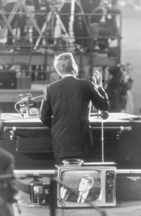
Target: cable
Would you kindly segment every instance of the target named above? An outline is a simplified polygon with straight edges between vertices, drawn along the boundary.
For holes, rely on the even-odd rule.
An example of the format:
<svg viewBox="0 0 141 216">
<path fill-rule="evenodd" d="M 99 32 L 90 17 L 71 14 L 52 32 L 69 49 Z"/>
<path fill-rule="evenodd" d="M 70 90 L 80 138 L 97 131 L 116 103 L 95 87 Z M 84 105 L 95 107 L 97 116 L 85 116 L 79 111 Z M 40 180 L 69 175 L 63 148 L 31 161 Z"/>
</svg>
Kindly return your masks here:
<svg viewBox="0 0 141 216">
<path fill-rule="evenodd" d="M 20 103 L 18 101 L 16 104 L 15 102 L 14 109 L 19 113 L 21 112 L 17 109 L 17 105 Z"/>
</svg>

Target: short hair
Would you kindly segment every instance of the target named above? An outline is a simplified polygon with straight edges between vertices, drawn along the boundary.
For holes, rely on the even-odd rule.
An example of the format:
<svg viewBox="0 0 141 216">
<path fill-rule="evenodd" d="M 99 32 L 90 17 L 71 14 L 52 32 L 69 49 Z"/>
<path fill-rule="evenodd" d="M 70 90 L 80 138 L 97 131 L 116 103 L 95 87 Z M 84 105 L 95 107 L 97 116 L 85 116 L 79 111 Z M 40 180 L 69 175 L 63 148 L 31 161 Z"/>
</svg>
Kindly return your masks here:
<svg viewBox="0 0 141 216">
<path fill-rule="evenodd" d="M 73 70 L 76 74 L 76 76 L 78 72 L 78 68 L 76 64 L 72 54 L 70 53 L 63 53 L 55 57 L 54 64 L 54 66 L 57 72 L 61 75 L 64 73 L 72 73 Z"/>
<path fill-rule="evenodd" d="M 83 175 L 81 179 L 85 179 L 89 181 L 88 182 L 92 187 L 94 184 L 94 180 L 91 176 L 87 175 L 84 175 L 84 177 Z"/>
</svg>

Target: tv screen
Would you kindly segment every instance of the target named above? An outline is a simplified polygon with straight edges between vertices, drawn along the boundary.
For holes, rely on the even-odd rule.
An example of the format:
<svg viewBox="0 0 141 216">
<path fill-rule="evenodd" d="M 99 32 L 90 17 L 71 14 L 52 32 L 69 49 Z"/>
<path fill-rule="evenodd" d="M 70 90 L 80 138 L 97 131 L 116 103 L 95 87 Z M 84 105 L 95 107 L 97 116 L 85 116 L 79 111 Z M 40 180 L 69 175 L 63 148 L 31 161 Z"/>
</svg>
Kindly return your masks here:
<svg viewBox="0 0 141 216">
<path fill-rule="evenodd" d="M 114 167 L 98 167 L 94 166 L 80 167 L 69 167 L 62 166 L 58 167 L 58 177 L 61 181 L 63 185 L 59 184 L 57 186 L 57 193 L 58 207 L 86 207 L 90 206 L 90 203 L 94 205 L 101 206 L 112 206 L 116 204 L 115 188 L 115 184 L 116 168 Z"/>
</svg>

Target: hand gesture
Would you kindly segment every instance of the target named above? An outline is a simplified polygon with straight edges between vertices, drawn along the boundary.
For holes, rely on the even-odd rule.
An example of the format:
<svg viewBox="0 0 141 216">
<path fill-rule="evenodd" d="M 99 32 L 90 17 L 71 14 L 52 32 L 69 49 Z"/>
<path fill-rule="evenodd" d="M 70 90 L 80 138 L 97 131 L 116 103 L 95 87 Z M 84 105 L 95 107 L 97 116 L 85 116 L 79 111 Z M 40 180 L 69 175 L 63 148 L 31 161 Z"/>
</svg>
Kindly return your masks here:
<svg viewBox="0 0 141 216">
<path fill-rule="evenodd" d="M 100 72 L 101 71 L 96 70 L 93 75 L 92 77 L 93 81 L 94 84 L 96 88 L 101 87 L 102 87 L 102 76 Z"/>
</svg>

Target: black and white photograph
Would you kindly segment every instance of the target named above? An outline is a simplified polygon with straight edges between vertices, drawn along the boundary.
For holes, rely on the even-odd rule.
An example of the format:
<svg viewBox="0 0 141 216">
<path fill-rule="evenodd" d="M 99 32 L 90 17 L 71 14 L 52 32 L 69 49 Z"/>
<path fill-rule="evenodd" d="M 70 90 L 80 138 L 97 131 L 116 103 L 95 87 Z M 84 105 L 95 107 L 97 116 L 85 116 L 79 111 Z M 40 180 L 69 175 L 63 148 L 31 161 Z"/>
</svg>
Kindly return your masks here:
<svg viewBox="0 0 141 216">
<path fill-rule="evenodd" d="M 0 216 L 132 216 L 141 216 L 141 77 L 141 0 L 0 0 Z"/>
</svg>

